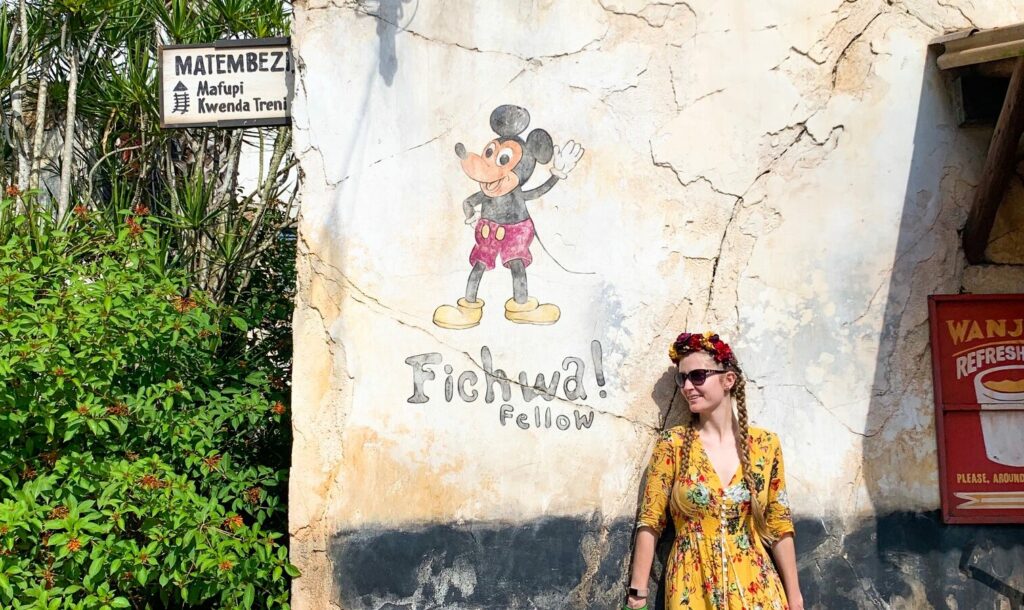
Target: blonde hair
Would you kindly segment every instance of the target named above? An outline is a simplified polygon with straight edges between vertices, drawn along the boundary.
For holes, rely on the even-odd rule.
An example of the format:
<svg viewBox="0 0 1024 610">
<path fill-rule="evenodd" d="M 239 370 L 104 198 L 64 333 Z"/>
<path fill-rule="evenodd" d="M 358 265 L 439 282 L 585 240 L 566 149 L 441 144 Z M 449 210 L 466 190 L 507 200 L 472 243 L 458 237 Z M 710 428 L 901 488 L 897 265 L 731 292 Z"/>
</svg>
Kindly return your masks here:
<svg viewBox="0 0 1024 610">
<path fill-rule="evenodd" d="M 737 447 L 740 458 L 742 475 L 744 483 L 750 493 L 751 512 L 754 530 L 767 544 L 776 541 L 768 528 L 765 510 L 760 503 L 751 467 L 750 454 L 752 443 L 749 431 L 746 398 L 746 381 L 738 365 L 731 361 L 724 366 L 725 370 L 733 372 L 737 379 L 729 394 L 735 401 L 739 430 L 737 437 Z M 697 433 L 698 414 L 692 412 L 684 433 L 682 459 L 679 465 L 680 476 L 687 476 L 689 469 L 691 452 L 693 441 Z M 670 503 L 675 510 L 690 519 L 698 517 L 695 510 L 682 501 L 687 490 L 678 477 L 671 492 Z M 722 481 L 723 485 L 727 485 L 728 481 Z"/>
</svg>

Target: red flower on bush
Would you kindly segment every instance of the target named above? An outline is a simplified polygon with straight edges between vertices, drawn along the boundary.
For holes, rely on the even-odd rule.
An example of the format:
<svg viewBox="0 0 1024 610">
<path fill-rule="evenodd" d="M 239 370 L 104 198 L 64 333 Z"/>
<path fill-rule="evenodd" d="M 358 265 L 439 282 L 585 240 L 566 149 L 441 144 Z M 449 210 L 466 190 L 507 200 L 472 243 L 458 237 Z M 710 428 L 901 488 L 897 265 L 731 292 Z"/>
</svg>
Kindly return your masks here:
<svg viewBox="0 0 1024 610">
<path fill-rule="evenodd" d="M 119 402 L 106 408 L 108 415 L 115 416 L 125 416 L 129 414 L 129 408 L 123 403 Z"/>
<path fill-rule="evenodd" d="M 72 538 L 67 542 L 67 547 L 70 552 L 76 552 L 82 548 L 82 545 L 78 538 Z"/>
<path fill-rule="evenodd" d="M 197 302 L 189 296 L 177 296 L 172 299 L 172 305 L 178 313 L 186 313 L 197 306 Z"/>
<path fill-rule="evenodd" d="M 9 197 L 16 197 L 20 195 L 21 191 L 18 185 L 13 184 L 7 186 L 5 190 L 5 194 Z"/>
<path fill-rule="evenodd" d="M 286 407 L 279 401 L 274 403 L 271 409 L 274 414 L 279 415 L 283 415 L 286 411 Z"/>
<path fill-rule="evenodd" d="M 126 218 L 126 224 L 129 228 L 129 232 L 131 236 L 136 236 L 140 235 L 143 231 L 142 227 L 134 218 L 130 216 Z"/>
<path fill-rule="evenodd" d="M 142 487 L 152 490 L 161 488 L 166 486 L 167 484 L 151 474 L 147 474 L 142 477 L 139 482 Z"/>
</svg>

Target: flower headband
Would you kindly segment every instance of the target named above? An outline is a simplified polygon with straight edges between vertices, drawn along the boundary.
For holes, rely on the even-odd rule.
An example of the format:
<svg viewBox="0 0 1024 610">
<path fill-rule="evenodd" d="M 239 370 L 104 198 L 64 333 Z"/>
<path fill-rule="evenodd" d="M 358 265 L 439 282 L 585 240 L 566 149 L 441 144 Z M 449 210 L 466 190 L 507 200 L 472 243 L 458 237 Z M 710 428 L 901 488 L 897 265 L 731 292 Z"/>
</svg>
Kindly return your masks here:
<svg viewBox="0 0 1024 610">
<path fill-rule="evenodd" d="M 693 352 L 704 351 L 713 357 L 715 361 L 723 365 L 737 365 L 736 358 L 729 345 L 720 339 L 719 335 L 708 331 L 702 334 L 684 332 L 678 336 L 669 349 L 669 357 L 675 365 L 686 355 Z"/>
</svg>

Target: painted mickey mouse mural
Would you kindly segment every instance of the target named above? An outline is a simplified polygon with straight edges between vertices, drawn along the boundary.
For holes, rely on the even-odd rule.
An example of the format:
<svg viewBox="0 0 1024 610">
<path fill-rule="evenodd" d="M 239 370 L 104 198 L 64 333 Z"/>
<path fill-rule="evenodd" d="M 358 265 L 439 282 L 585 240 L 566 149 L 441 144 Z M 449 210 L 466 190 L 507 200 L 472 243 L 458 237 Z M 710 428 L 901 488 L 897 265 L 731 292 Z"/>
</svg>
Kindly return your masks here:
<svg viewBox="0 0 1024 610">
<path fill-rule="evenodd" d="M 449 329 L 466 329 L 478 325 L 483 315 L 484 302 L 476 297 L 484 271 L 493 270 L 500 254 L 502 264 L 510 270 L 513 282 L 513 296 L 505 304 L 505 318 L 515 323 L 545 325 L 556 323 L 560 316 L 560 307 L 551 303 L 541 303 L 529 293 L 526 269 L 532 262 L 530 248 L 536 233 L 526 202 L 541 197 L 567 176 L 583 155 L 584 149 L 570 139 L 564 147 L 554 146 L 549 132 L 538 128 L 531 131 L 524 140 L 520 137 L 529 128 L 530 116 L 526 109 L 512 105 L 501 105 L 490 114 L 490 126 L 498 136 L 486 144 L 480 154 L 469 152 L 461 142 L 454 147 L 464 173 L 479 185 L 479 189 L 462 202 L 467 224 L 475 224 L 475 245 L 469 255 L 470 271 L 464 296 L 454 305 L 443 305 L 434 310 L 433 321 L 437 326 Z M 538 187 L 524 192 L 523 187 L 532 175 L 538 163 L 545 164 L 553 160 L 548 179 Z"/>
</svg>

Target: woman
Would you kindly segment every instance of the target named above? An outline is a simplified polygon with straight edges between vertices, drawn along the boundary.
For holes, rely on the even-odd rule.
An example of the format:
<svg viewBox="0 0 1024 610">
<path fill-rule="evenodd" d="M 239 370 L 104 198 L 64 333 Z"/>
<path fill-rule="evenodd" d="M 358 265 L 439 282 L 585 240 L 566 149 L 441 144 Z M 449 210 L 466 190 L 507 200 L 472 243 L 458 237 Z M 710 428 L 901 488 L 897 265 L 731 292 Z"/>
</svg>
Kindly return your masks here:
<svg viewBox="0 0 1024 610">
<path fill-rule="evenodd" d="M 656 542 L 670 514 L 677 534 L 668 559 L 665 581 L 666 609 L 675 610 L 804 610 L 798 582 L 792 520 L 786 493 L 782 455 L 778 436 L 766 430 L 748 427 L 744 377 L 731 348 L 711 332 L 700 334 L 682 333 L 668 350 L 671 361 L 677 365 L 676 382 L 691 414 L 689 423 L 666 431 L 656 445 L 650 461 L 640 511 L 626 608 L 646 608 L 648 583 Z"/>
</svg>

